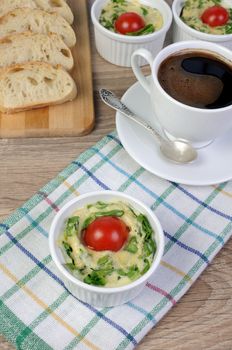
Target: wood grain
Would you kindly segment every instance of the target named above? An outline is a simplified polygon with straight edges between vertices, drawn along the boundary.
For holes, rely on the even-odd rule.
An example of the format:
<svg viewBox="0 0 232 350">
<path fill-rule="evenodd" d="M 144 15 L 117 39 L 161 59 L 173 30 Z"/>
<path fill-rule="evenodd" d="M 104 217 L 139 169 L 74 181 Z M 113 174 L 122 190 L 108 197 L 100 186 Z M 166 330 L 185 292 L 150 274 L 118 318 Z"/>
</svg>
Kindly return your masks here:
<svg viewBox="0 0 232 350">
<path fill-rule="evenodd" d="M 92 133 L 84 137 L 60 138 L 16 139 L 0 140 L 0 157 L 1 161 L 0 184 L 0 220 L 8 215 L 21 205 L 83 151 L 95 143 L 103 136 L 115 128 L 115 113 L 106 106 L 101 103 L 98 94 L 98 89 L 104 87 L 112 90 L 120 96 L 136 81 L 130 69 L 116 67 L 104 61 L 95 51 L 93 37 L 93 32 L 91 27 L 93 81 L 96 116 L 96 126 Z M 143 340 L 137 348 L 139 350 L 232 350 L 232 241 L 231 239 L 197 281 L 180 301 Z M 4 338 L 0 338 L 0 350 L 10 350 L 15 349 Z M 146 66 L 145 71 L 149 72 Z"/>
<path fill-rule="evenodd" d="M 77 43 L 72 50 L 75 64 L 71 74 L 76 83 L 78 92 L 78 97 L 73 101 L 60 105 L 8 115 L 4 114 L 0 114 L 0 138 L 13 137 L 46 137 L 83 135 L 88 133 L 92 130 L 94 123 L 93 87 L 92 82 L 91 55 L 90 48 L 87 3 L 86 0 L 70 0 L 69 3 L 75 16 L 73 26 L 75 32 L 77 37 Z"/>
</svg>

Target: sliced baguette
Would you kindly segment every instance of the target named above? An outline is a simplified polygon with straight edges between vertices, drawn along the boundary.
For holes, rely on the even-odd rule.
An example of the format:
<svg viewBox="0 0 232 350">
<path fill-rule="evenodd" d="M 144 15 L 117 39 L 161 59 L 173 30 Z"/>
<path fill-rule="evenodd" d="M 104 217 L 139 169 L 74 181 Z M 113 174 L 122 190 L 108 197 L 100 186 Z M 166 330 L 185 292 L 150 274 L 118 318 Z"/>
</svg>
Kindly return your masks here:
<svg viewBox="0 0 232 350">
<path fill-rule="evenodd" d="M 73 23 L 73 14 L 70 8 L 64 0 L 0 0 L 0 17 L 17 8 L 37 8 L 53 13 L 57 13 L 63 17 L 71 24 Z"/>
<path fill-rule="evenodd" d="M 13 10 L 17 8 L 37 8 L 37 6 L 35 2 L 30 0 L 0 0 L 0 17 L 4 16 L 4 15 Z"/>
<path fill-rule="evenodd" d="M 47 62 L 53 65 L 61 65 L 64 69 L 68 70 L 72 70 L 74 64 L 72 54 L 70 50 L 67 46 L 63 41 L 60 36 L 54 33 L 48 34 L 44 34 L 29 32 L 23 32 L 25 33 L 13 34 L 8 36 L 0 40 L 0 68 L 2 68 L 14 64 L 24 63 L 30 61 L 40 61 Z"/>
<path fill-rule="evenodd" d="M 37 9 L 19 8 L 9 12 L 5 15 L 0 18 L 0 39 L 10 34 L 23 32 L 27 31 L 31 31 L 37 33 L 44 33 L 42 34 L 54 33 L 59 34 L 64 41 L 68 47 L 74 46 L 76 42 L 76 37 L 74 32 L 72 28 L 64 18 L 59 15 L 55 13 L 49 13 L 43 10 Z"/>
<path fill-rule="evenodd" d="M 77 92 L 75 82 L 67 72 L 62 68 L 58 66 L 56 67 L 44 62 L 27 62 L 29 63 L 14 65 L 0 70 L 0 111 L 4 113 L 13 113 L 25 110 L 43 107 L 50 105 L 59 104 L 72 100 L 76 97 Z"/>
<path fill-rule="evenodd" d="M 68 23 L 72 24 L 74 19 L 73 13 L 72 12 L 66 1 L 62 0 L 34 0 L 36 4 L 39 8 L 53 13 L 54 12 L 59 14 L 66 19 Z M 78 1 L 80 0 L 76 0 Z"/>
</svg>

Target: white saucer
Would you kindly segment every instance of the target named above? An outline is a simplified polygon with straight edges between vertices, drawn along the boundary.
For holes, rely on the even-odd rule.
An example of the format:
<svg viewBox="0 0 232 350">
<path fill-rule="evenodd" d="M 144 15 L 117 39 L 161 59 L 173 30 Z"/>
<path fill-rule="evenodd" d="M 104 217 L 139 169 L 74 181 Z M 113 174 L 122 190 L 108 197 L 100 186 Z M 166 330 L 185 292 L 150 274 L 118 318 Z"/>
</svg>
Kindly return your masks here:
<svg viewBox="0 0 232 350">
<path fill-rule="evenodd" d="M 201 185 L 209 185 L 221 183 L 232 179 L 232 129 L 222 138 L 216 139 L 213 143 L 206 147 L 198 150 L 198 157 L 196 161 L 192 163 L 183 165 L 175 164 L 163 157 L 152 135 L 147 131 L 133 122 L 127 119 L 117 112 L 116 115 L 116 126 L 119 137 L 125 149 L 134 160 L 147 170 L 156 175 L 162 178 L 182 184 L 203 186 Z M 150 99 L 148 95 L 138 82 L 127 90 L 122 99 L 130 108 L 134 112 L 150 123 L 152 119 L 152 113 Z"/>
</svg>

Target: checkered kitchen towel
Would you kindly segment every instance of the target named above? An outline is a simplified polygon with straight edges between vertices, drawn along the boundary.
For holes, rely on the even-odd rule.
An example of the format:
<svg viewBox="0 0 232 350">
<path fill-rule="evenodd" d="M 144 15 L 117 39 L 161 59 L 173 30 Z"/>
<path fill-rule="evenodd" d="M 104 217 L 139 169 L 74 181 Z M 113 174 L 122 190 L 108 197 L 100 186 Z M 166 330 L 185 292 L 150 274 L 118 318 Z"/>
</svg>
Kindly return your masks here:
<svg viewBox="0 0 232 350">
<path fill-rule="evenodd" d="M 0 332 L 19 349 L 58 349 L 133 349 L 144 336 L 184 294 L 230 237 L 232 232 L 232 215 L 231 211 L 232 191 L 232 182 L 218 186 L 198 187 L 187 187 L 163 180 L 146 171 L 130 158 L 121 145 L 116 133 L 112 133 L 84 153 L 12 215 L 0 226 Z M 123 191 L 140 199 L 154 211 L 160 220 L 165 232 L 165 252 L 161 263 L 157 271 L 137 298 L 119 307 L 98 309 L 78 300 L 68 292 L 59 276 L 49 254 L 48 243 L 48 234 L 51 221 L 58 210 L 68 201 L 81 193 L 103 189 Z"/>
</svg>

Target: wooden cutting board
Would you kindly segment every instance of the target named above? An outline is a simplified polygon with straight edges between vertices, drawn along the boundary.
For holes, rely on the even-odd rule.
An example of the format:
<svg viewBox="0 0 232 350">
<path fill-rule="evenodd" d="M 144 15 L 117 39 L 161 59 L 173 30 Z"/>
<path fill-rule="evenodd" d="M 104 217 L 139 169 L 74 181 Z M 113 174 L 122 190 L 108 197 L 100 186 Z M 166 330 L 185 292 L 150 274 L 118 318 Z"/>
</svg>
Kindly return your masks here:
<svg viewBox="0 0 232 350">
<path fill-rule="evenodd" d="M 59 105 L 12 114 L 0 114 L 0 138 L 33 137 L 43 137 L 69 136 L 84 135 L 90 132 L 94 125 L 94 115 L 93 94 L 92 81 L 91 58 L 88 21 L 87 4 L 87 0 L 69 0 L 68 2 L 74 14 L 75 19 L 73 25 L 77 38 L 76 46 L 72 50 L 74 58 L 75 66 L 71 73 L 77 85 L 78 95 L 74 101 Z"/>
</svg>

